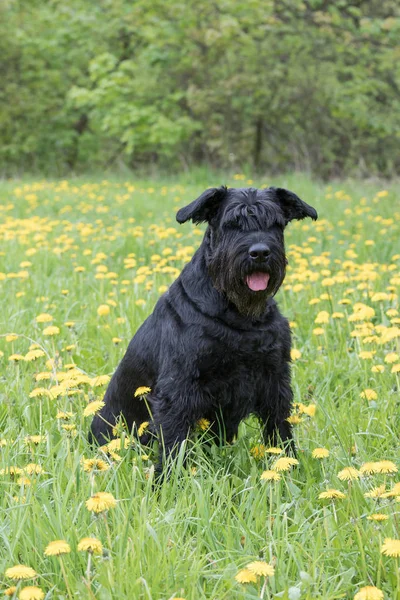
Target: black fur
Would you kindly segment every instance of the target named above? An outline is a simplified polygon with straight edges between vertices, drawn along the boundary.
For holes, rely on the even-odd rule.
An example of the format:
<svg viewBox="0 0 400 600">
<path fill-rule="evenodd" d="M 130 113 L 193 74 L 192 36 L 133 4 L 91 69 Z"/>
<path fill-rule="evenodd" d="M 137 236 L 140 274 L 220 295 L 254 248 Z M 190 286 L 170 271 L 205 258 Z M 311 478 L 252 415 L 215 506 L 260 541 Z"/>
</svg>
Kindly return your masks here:
<svg viewBox="0 0 400 600">
<path fill-rule="evenodd" d="M 229 442 L 236 434 L 240 422 L 253 412 L 262 421 L 265 441 L 275 443 L 277 434 L 291 452 L 295 451 L 290 424 L 287 420 L 291 410 L 290 360 L 291 338 L 288 322 L 281 314 L 273 297 L 281 285 L 285 275 L 284 226 L 293 219 L 317 218 L 317 212 L 291 192 L 281 188 L 255 189 L 229 189 L 222 187 L 207 190 L 195 201 L 177 212 L 177 221 L 183 223 L 190 219 L 196 223 L 208 221 L 208 227 L 200 247 L 178 278 L 156 304 L 154 311 L 137 331 L 111 380 L 105 396 L 105 406 L 92 422 L 92 435 L 100 444 L 112 437 L 112 429 L 121 412 L 130 430 L 147 420 L 162 439 L 165 452 L 168 456 L 184 441 L 200 418 L 208 419 L 216 435 L 223 435 Z M 269 284 L 264 290 L 252 291 L 247 278 L 255 273 Z M 140 385 L 152 388 L 147 401 L 134 397 L 134 392 Z M 159 470 L 162 464 L 161 452 Z"/>
</svg>

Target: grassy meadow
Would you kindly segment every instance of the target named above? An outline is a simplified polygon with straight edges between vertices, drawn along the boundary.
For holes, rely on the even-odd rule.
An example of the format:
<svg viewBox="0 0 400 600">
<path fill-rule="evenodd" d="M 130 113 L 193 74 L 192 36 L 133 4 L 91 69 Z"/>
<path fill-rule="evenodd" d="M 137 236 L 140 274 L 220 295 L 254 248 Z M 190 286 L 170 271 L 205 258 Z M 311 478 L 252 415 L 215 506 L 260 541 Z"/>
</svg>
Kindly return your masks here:
<svg viewBox="0 0 400 600">
<path fill-rule="evenodd" d="M 318 184 L 300 175 L 253 181 L 243 175 L 196 178 L 193 184 L 187 174 L 182 180 L 82 179 L 59 181 L 15 181 L 0 183 L 0 579 L 5 596 L 25 600 L 86 598 L 90 599 L 197 600 L 267 599 L 298 600 L 395 600 L 400 598 L 400 461 L 399 440 L 400 316 L 397 299 L 400 281 L 400 197 L 397 185 L 353 182 Z M 274 185 L 290 188 L 319 211 L 319 220 L 292 223 L 287 227 L 286 242 L 289 264 L 286 281 L 276 297 L 283 313 L 290 319 L 293 333 L 293 386 L 296 405 L 292 416 L 300 464 L 291 466 L 281 460 L 280 450 L 263 447 L 257 422 L 253 418 L 242 424 L 237 442 L 222 448 L 204 446 L 201 426 L 187 444 L 188 466 L 183 469 L 181 453 L 169 480 L 158 489 L 153 486 L 157 446 L 139 447 L 120 426 L 118 442 L 96 452 L 87 442 L 88 424 L 130 339 L 199 244 L 204 228 L 176 224 L 174 212 L 208 187 L 223 183 L 236 187 Z"/>
</svg>

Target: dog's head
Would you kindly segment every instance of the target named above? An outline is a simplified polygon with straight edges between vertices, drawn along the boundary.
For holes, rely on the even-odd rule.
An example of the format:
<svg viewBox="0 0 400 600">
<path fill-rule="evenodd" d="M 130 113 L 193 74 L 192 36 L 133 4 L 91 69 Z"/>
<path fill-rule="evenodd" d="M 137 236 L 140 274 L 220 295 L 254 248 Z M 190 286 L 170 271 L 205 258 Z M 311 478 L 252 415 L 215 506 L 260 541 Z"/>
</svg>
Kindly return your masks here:
<svg viewBox="0 0 400 600">
<path fill-rule="evenodd" d="M 241 314 L 257 317 L 264 313 L 267 298 L 274 295 L 282 283 L 285 275 L 286 263 L 284 244 L 284 229 L 291 220 L 309 217 L 317 220 L 317 213 L 314 208 L 305 203 L 295 194 L 285 189 L 272 187 L 265 189 L 244 188 L 240 189 L 222 187 L 208 189 L 198 198 L 177 212 L 177 222 L 183 223 L 190 219 L 195 223 L 207 222 L 209 226 L 205 236 L 205 250 L 208 269 L 214 285 L 220 292 L 224 293 Z"/>
</svg>

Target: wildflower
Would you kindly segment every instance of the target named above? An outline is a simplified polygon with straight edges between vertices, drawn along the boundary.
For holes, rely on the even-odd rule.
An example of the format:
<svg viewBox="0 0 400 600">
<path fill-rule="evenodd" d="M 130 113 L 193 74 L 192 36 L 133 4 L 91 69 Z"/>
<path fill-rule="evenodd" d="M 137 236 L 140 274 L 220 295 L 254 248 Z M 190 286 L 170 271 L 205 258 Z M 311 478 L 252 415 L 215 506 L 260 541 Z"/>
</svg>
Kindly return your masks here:
<svg viewBox="0 0 400 600">
<path fill-rule="evenodd" d="M 239 571 L 235 577 L 235 580 L 239 582 L 240 583 L 253 583 L 257 582 L 256 574 L 252 573 L 249 569 L 243 569 Z"/>
<path fill-rule="evenodd" d="M 312 455 L 313 458 L 321 459 L 326 458 L 329 456 L 329 450 L 328 450 L 324 448 L 317 448 L 313 450 Z"/>
<path fill-rule="evenodd" d="M 385 514 L 379 513 L 375 513 L 367 517 L 368 520 L 376 521 L 379 522 L 384 521 L 389 519 L 389 516 Z"/>
<path fill-rule="evenodd" d="M 384 474 L 395 473 L 399 470 L 397 467 L 392 461 L 384 460 L 383 461 L 371 462 L 364 463 L 360 468 L 360 472 L 367 475 L 380 473 Z"/>
<path fill-rule="evenodd" d="M 379 365 L 373 365 L 371 369 L 371 372 L 378 373 L 382 373 L 386 370 L 385 369 L 384 365 L 383 365 L 377 364 Z"/>
<path fill-rule="evenodd" d="M 383 600 L 384 596 L 383 592 L 378 588 L 374 586 L 367 586 L 360 589 L 358 593 L 354 596 L 354 600 Z"/>
<path fill-rule="evenodd" d="M 278 481 L 281 479 L 281 475 L 277 471 L 271 470 L 264 470 L 260 477 L 260 480 L 271 481 Z"/>
<path fill-rule="evenodd" d="M 70 553 L 71 549 L 69 545 L 66 541 L 62 540 L 56 540 L 49 543 L 46 548 L 44 552 L 45 556 L 57 556 L 65 554 Z"/>
<path fill-rule="evenodd" d="M 32 390 L 29 395 L 30 398 L 42 397 L 46 397 L 50 399 L 52 398 L 52 394 L 51 391 L 45 388 L 40 387 Z"/>
<path fill-rule="evenodd" d="M 103 304 L 98 307 L 97 312 L 98 316 L 106 316 L 110 314 L 110 306 L 106 304 Z"/>
<path fill-rule="evenodd" d="M 197 427 L 202 431 L 206 431 L 210 426 L 210 422 L 208 419 L 202 418 L 197 421 Z"/>
<path fill-rule="evenodd" d="M 23 355 L 19 354 L 13 354 L 9 356 L 8 360 L 11 361 L 17 362 L 22 361 L 25 359 Z"/>
<path fill-rule="evenodd" d="M 278 455 L 282 453 L 284 451 L 280 448 L 276 447 L 270 447 L 266 449 L 265 452 L 269 454 L 273 454 Z"/>
<path fill-rule="evenodd" d="M 348 481 L 352 480 L 357 479 L 360 477 L 360 472 L 356 469 L 352 467 L 346 467 L 340 471 L 337 476 L 340 480 L 344 481 Z"/>
<path fill-rule="evenodd" d="M 24 443 L 27 445 L 31 444 L 38 445 L 43 442 L 47 440 L 46 436 L 42 435 L 29 435 L 24 438 Z"/>
<path fill-rule="evenodd" d="M 362 351 L 358 354 L 359 358 L 360 358 L 364 360 L 372 359 L 375 354 L 375 351 Z"/>
<path fill-rule="evenodd" d="M 141 437 L 144 433 L 148 427 L 150 422 L 146 421 L 142 423 L 141 424 L 138 429 L 138 436 Z"/>
<path fill-rule="evenodd" d="M 325 324 L 329 323 L 329 313 L 326 311 L 320 311 L 314 321 L 317 324 Z"/>
<path fill-rule="evenodd" d="M 36 474 L 41 474 L 43 473 L 43 469 L 40 465 L 33 463 L 29 463 L 24 467 L 23 471 L 29 475 Z"/>
<path fill-rule="evenodd" d="M 319 494 L 319 499 L 344 499 L 346 495 L 342 492 L 338 490 L 334 489 L 329 489 Z"/>
<path fill-rule="evenodd" d="M 313 334 L 317 336 L 319 336 L 324 335 L 325 331 L 323 328 L 317 328 L 313 329 Z"/>
<path fill-rule="evenodd" d="M 12 333 L 7 335 L 6 336 L 5 338 L 6 342 L 12 342 L 18 339 L 18 334 Z"/>
<path fill-rule="evenodd" d="M 109 465 L 103 460 L 101 459 L 95 458 L 93 459 L 83 459 L 82 463 L 83 467 L 84 472 L 102 471 L 101 472 L 105 471 L 109 469 Z"/>
<path fill-rule="evenodd" d="M 4 591 L 4 593 L 5 595 L 10 597 L 14 595 L 17 589 L 17 587 L 16 586 L 12 586 L 8 588 Z"/>
<path fill-rule="evenodd" d="M 298 415 L 292 415 L 286 419 L 291 425 L 295 425 L 299 424 L 304 420 Z"/>
<path fill-rule="evenodd" d="M 143 396 L 144 396 L 152 391 L 150 387 L 142 386 L 137 388 L 134 394 L 134 397 Z"/>
<path fill-rule="evenodd" d="M 386 489 L 385 483 L 380 486 L 374 487 L 373 489 L 368 492 L 364 493 L 364 497 L 369 498 L 379 498 L 384 497 L 384 496 Z"/>
<path fill-rule="evenodd" d="M 40 357 L 45 356 L 45 353 L 40 349 L 35 349 L 30 351 L 25 355 L 24 359 L 26 362 L 30 362 L 35 360 Z"/>
<path fill-rule="evenodd" d="M 386 538 L 381 548 L 381 553 L 387 556 L 395 557 L 399 557 L 400 555 L 400 540 L 396 539 L 388 538 Z"/>
<path fill-rule="evenodd" d="M 93 538 L 91 538 L 87 537 L 89 538 L 84 538 L 80 540 L 77 547 L 78 551 L 86 551 L 92 554 L 101 554 L 103 549 L 102 544 L 99 539 Z"/>
<path fill-rule="evenodd" d="M 279 472 L 286 471 L 290 469 L 291 467 L 299 464 L 299 460 L 289 457 L 283 457 L 275 461 L 275 462 L 272 466 L 272 470 Z"/>
<path fill-rule="evenodd" d="M 255 561 L 250 563 L 249 563 L 246 568 L 253 573 L 258 576 L 262 576 L 266 577 L 269 576 L 273 576 L 275 572 L 274 567 L 267 563 L 263 561 Z"/>
<path fill-rule="evenodd" d="M 36 318 L 36 322 L 39 323 L 43 323 L 50 322 L 54 319 L 53 318 L 50 314 L 46 313 L 41 313 L 43 314 L 39 314 Z"/>
<path fill-rule="evenodd" d="M 105 385 L 109 383 L 110 379 L 111 378 L 107 375 L 102 375 L 104 376 L 99 376 L 92 379 L 87 382 L 93 387 L 100 387 Z"/>
<path fill-rule="evenodd" d="M 302 356 L 302 354 L 298 349 L 292 348 L 290 354 L 292 362 L 298 359 Z"/>
<path fill-rule="evenodd" d="M 69 420 L 74 417 L 74 413 L 70 412 L 60 411 L 56 414 L 56 418 L 60 420 L 61 419 L 65 420 Z"/>
<path fill-rule="evenodd" d="M 113 337 L 112 340 L 112 342 L 116 345 L 117 345 L 122 342 L 122 338 L 117 337 Z"/>
<path fill-rule="evenodd" d="M 43 591 L 39 587 L 35 586 L 28 586 L 26 587 L 21 589 L 19 596 L 18 595 L 19 600 L 41 600 L 43 599 L 45 595 Z"/>
<path fill-rule="evenodd" d="M 399 373 L 400 371 L 400 363 L 396 364 L 394 364 L 391 369 L 391 373 Z"/>
<path fill-rule="evenodd" d="M 108 492 L 98 492 L 89 498 L 86 502 L 86 506 L 88 510 L 92 512 L 99 513 L 106 511 L 116 506 L 116 500 L 112 494 Z"/>
<path fill-rule="evenodd" d="M 60 329 L 56 326 L 48 326 L 50 327 L 46 327 L 43 331 L 43 334 L 47 336 L 52 336 L 57 335 L 60 333 Z"/>
<path fill-rule="evenodd" d="M 369 401 L 376 400 L 378 397 L 377 393 L 374 390 L 370 389 L 365 389 L 364 391 L 360 393 L 360 397 Z"/>
<path fill-rule="evenodd" d="M 90 402 L 86 407 L 83 412 L 83 416 L 88 417 L 88 416 L 92 416 L 99 412 L 105 405 L 105 402 L 102 400 L 97 400 Z"/>
<path fill-rule="evenodd" d="M 37 576 L 36 571 L 30 567 L 22 565 L 16 565 L 16 566 L 9 568 L 5 571 L 5 576 L 10 579 L 21 580 L 33 578 Z"/>
<path fill-rule="evenodd" d="M 258 460 L 262 459 L 265 455 L 266 449 L 264 445 L 262 444 L 256 444 L 255 446 L 250 449 L 250 454 L 257 460 Z"/>
</svg>

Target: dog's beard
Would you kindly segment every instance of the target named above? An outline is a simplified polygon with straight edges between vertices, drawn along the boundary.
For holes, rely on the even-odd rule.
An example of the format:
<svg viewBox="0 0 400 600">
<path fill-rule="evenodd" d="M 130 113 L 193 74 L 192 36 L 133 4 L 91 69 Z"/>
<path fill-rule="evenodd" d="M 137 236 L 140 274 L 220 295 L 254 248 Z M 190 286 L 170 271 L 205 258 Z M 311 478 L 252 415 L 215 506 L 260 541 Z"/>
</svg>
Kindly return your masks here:
<svg viewBox="0 0 400 600">
<path fill-rule="evenodd" d="M 276 294 L 285 277 L 286 260 L 284 255 L 275 256 L 267 265 L 261 265 L 257 267 L 247 260 L 243 260 L 240 256 L 230 260 L 221 252 L 217 252 L 209 263 L 208 268 L 214 286 L 219 292 L 223 293 L 242 315 L 255 319 L 260 318 L 266 310 L 267 300 Z M 266 277 L 267 287 L 254 292 L 249 285 L 249 278 L 255 275 L 261 280 L 261 273 L 268 273 L 268 277 Z"/>
</svg>

